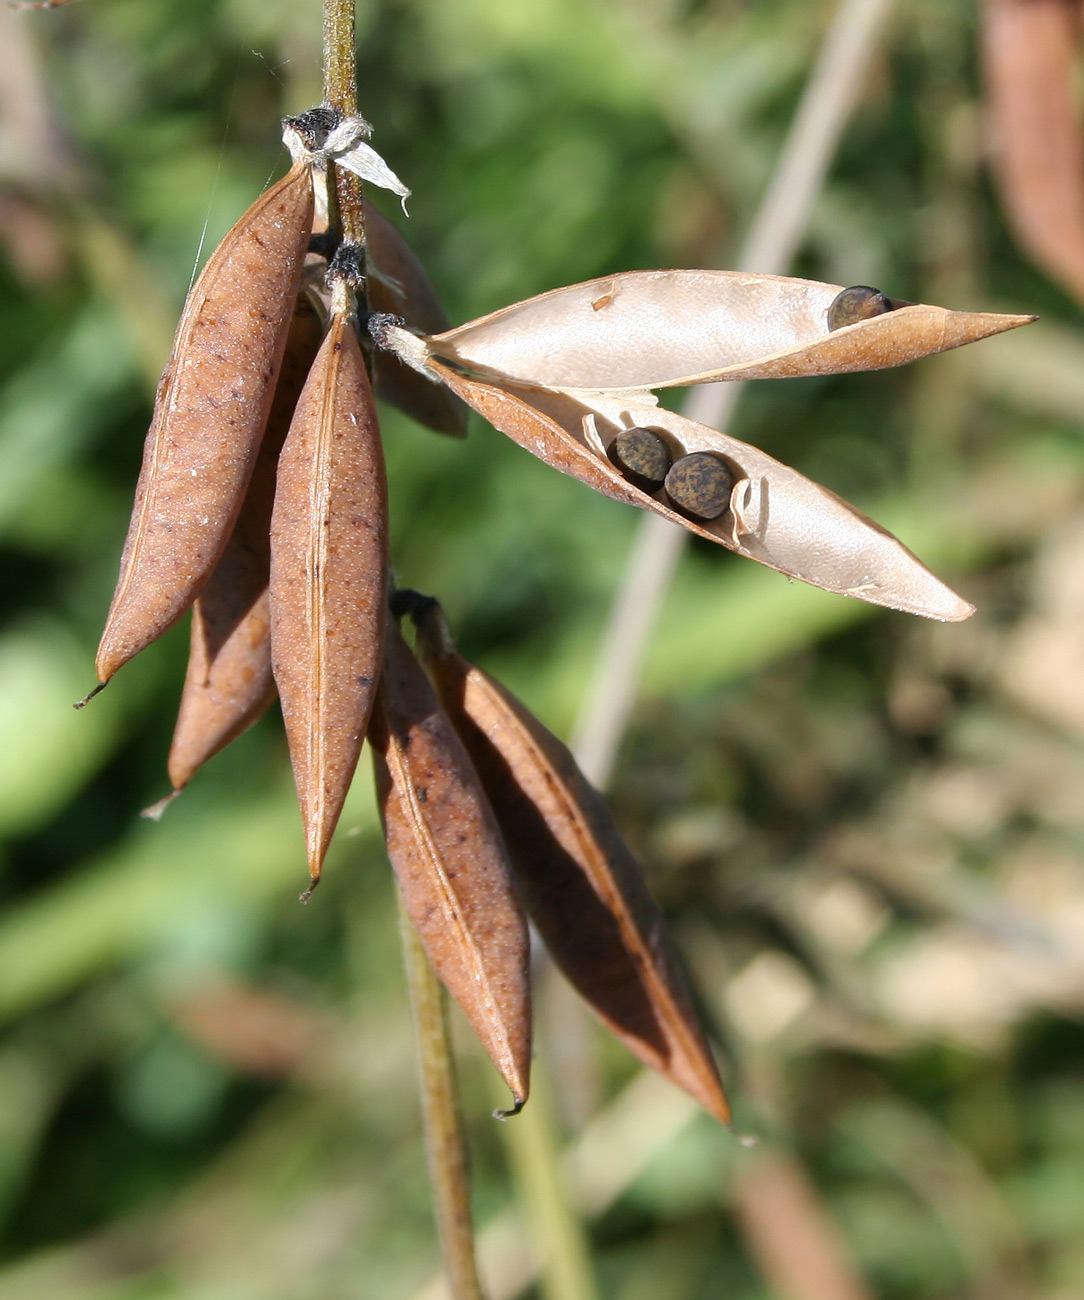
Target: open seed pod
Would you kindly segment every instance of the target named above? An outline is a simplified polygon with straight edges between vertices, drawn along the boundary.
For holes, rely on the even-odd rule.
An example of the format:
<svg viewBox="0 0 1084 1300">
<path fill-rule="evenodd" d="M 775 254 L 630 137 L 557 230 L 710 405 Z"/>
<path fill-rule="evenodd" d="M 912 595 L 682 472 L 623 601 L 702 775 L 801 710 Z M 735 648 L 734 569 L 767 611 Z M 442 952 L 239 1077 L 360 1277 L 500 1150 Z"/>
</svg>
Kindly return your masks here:
<svg viewBox="0 0 1084 1300">
<path fill-rule="evenodd" d="M 643 1063 L 663 1074 L 726 1124 L 730 1114 L 718 1073 L 666 937 L 664 922 L 646 887 L 638 865 L 616 829 L 604 800 L 583 776 L 568 749 L 499 683 L 455 653 L 440 607 L 434 601 L 418 610 L 418 648 L 445 708 L 475 764 L 500 825 L 521 896 L 557 965 L 597 1014 Z"/>
<path fill-rule="evenodd" d="M 221 559 L 193 605 L 189 659 L 178 718 L 169 755 L 169 773 L 175 792 L 183 788 L 202 764 L 253 724 L 268 709 L 276 694 L 271 662 L 269 597 L 270 529 L 278 459 L 299 397 L 323 338 L 323 316 L 311 297 L 304 294 L 297 302 L 267 427 L 240 515 Z"/>
<path fill-rule="evenodd" d="M 388 626 L 387 655 L 370 728 L 377 792 L 389 855 L 397 876 L 407 911 L 438 975 L 461 1006 L 520 1107 L 529 1090 L 531 1019 L 528 970 L 529 942 L 525 920 L 511 884 L 507 855 L 498 826 L 474 767 L 426 677 L 394 623 Z"/>
<path fill-rule="evenodd" d="M 545 293 L 423 340 L 428 356 L 503 382 L 592 391 L 651 389 L 733 379 L 792 377 L 869 370 L 899 365 L 1029 323 L 1035 317 L 959 312 L 922 304 L 898 304 L 841 328 L 830 328 L 829 312 L 845 286 L 756 273 L 709 270 L 660 270 L 621 273 Z"/>
<path fill-rule="evenodd" d="M 309 167 L 299 164 L 256 200 L 212 254 L 188 296 L 168 363 L 159 384 L 119 578 L 98 651 L 97 676 L 102 684 L 141 649 L 169 629 L 189 607 L 221 556 L 239 513 L 267 421 L 300 282 L 313 217 L 313 189 Z"/>
<path fill-rule="evenodd" d="M 836 593 L 939 620 L 959 622 L 975 610 L 937 578 L 895 537 L 836 495 L 755 448 L 673 412 L 651 405 L 648 395 L 571 394 L 540 389 L 504 388 L 470 378 L 437 362 L 429 363 L 446 384 L 497 428 L 550 465 L 619 500 L 654 511 L 693 532 L 782 573 Z M 716 519 L 697 519 L 676 510 L 664 487 L 650 493 L 620 471 L 610 457 L 620 432 L 636 427 L 652 430 L 666 444 L 672 463 L 700 451 L 714 454 L 733 479 L 726 509 Z"/>
<path fill-rule="evenodd" d="M 272 658 L 304 824 L 311 877 L 316 881 L 355 769 L 371 711 L 383 655 L 387 581 L 387 491 L 380 435 L 368 377 L 352 320 L 336 314 L 305 383 L 279 461 L 271 531 L 270 601 Z"/>
<path fill-rule="evenodd" d="M 398 229 L 368 202 L 364 210 L 369 270 L 368 295 L 371 310 L 401 316 L 410 327 L 428 335 L 447 329 L 450 324 L 428 275 Z M 463 403 L 446 388 L 427 379 L 389 352 L 376 352 L 373 358 L 373 382 L 377 395 L 429 429 L 456 437 L 464 437 L 467 425 L 467 410 Z"/>
</svg>

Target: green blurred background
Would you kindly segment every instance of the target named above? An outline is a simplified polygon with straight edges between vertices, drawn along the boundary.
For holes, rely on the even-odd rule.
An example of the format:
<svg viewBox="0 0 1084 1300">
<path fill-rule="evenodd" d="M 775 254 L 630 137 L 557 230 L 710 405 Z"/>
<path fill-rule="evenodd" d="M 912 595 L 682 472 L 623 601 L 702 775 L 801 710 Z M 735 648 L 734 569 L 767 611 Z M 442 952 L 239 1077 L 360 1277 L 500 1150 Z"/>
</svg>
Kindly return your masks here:
<svg viewBox="0 0 1084 1300">
<path fill-rule="evenodd" d="M 1075 1299 L 1084 1293 L 1084 335 L 1077 306 L 1015 251 L 987 176 L 975 5 L 959 0 L 898 0 L 794 271 L 953 307 L 1042 312 L 1039 326 L 894 372 L 759 384 L 745 393 L 731 429 L 864 506 L 980 607 L 969 624 L 941 627 L 815 592 L 703 544 L 690 546 L 649 654 L 641 697 L 612 785 L 614 808 L 669 918 L 719 1041 L 740 1127 L 765 1139 L 751 1152 L 637 1070 L 547 976 L 541 991 L 539 1132 L 577 1156 L 570 1177 L 596 1279 L 519 1287 L 517 1203 L 488 1065 L 460 1034 L 479 1224 L 498 1218 L 506 1260 L 493 1292 L 571 1300 L 854 1300 L 857 1296 Z M 168 790 L 165 761 L 188 648 L 185 628 L 149 648 L 82 714 L 69 707 L 93 685 L 93 652 L 117 567 L 154 386 L 194 265 L 285 162 L 277 120 L 320 99 L 318 0 L 90 0 L 53 13 L 0 13 L 0 535 L 4 576 L 0 638 L 0 1294 L 7 1300 L 325 1300 L 415 1297 L 437 1267 L 394 903 L 364 760 L 319 892 L 303 909 L 304 851 L 279 718 L 274 713 L 212 763 L 157 825 L 137 815 Z M 414 191 L 407 232 L 457 322 L 548 288 L 621 269 L 729 264 L 748 228 L 831 10 L 828 0 L 360 0 L 360 101 L 383 155 Z M 442 597 L 464 653 L 501 677 L 557 732 L 569 734 L 637 518 L 475 424 L 465 444 L 435 437 L 388 410 L 385 427 L 398 580 Z M 793 1289 L 778 1242 L 848 1260 L 853 1272 Z M 512 1150 L 528 1188 L 541 1154 Z"/>
</svg>

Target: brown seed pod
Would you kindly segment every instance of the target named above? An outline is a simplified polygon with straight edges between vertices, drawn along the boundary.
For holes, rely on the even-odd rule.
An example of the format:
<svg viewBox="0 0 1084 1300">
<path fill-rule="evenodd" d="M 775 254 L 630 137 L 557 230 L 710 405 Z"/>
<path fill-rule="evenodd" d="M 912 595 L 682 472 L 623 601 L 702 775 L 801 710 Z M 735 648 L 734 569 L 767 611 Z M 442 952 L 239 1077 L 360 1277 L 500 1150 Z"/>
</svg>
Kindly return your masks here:
<svg viewBox="0 0 1084 1300">
<path fill-rule="evenodd" d="M 983 34 L 983 51 L 993 143 L 992 155 L 1000 190 L 1017 238 L 1036 263 L 1084 301 L 1084 125 L 1079 98 L 1080 26 L 1082 14 L 1064 0 L 986 0 Z"/>
<path fill-rule="evenodd" d="M 670 499 L 681 512 L 699 521 L 711 521 L 717 519 L 727 511 L 736 479 L 732 471 L 721 457 L 712 452 L 694 452 L 678 459 L 665 476 L 665 489 Z"/>
<path fill-rule="evenodd" d="M 474 762 L 491 801 L 514 866 L 517 886 L 556 963 L 595 1011 L 640 1060 L 686 1090 L 723 1123 L 729 1122 L 729 1111 L 713 1058 L 704 1040 L 684 982 L 666 940 L 664 922 L 645 885 L 638 865 L 616 829 L 605 803 L 581 773 L 568 749 L 501 685 L 455 653 L 438 607 L 432 606 L 422 616 L 418 647 L 447 711 Z"/>
<path fill-rule="evenodd" d="M 885 530 L 836 495 L 754 447 L 660 407 L 640 406 L 628 395 L 576 394 L 498 386 L 471 378 L 431 361 L 442 380 L 499 430 L 555 468 L 620 501 L 652 510 L 691 531 L 778 571 L 836 593 L 939 620 L 958 621 L 969 617 L 975 610 L 926 569 L 910 551 Z M 705 450 L 718 453 L 739 472 L 727 513 L 716 521 L 698 522 L 678 513 L 665 502 L 637 488 L 617 471 L 608 457 L 609 445 L 630 420 L 660 429 L 683 455 Z"/>
<path fill-rule="evenodd" d="M 97 677 L 103 684 L 136 653 L 171 627 L 190 605 L 221 556 L 241 506 L 267 420 L 298 289 L 312 221 L 313 195 L 310 168 L 298 165 L 263 194 L 240 219 L 211 256 L 190 293 L 179 324 L 172 353 L 159 384 L 119 578 L 97 655 Z"/>
<path fill-rule="evenodd" d="M 167 767 L 175 792 L 180 792 L 201 765 L 255 722 L 271 704 L 276 694 L 271 665 L 269 596 L 270 530 L 278 458 L 297 402 L 323 337 L 323 319 L 313 300 L 304 294 L 297 302 L 264 438 L 238 520 L 221 559 L 193 606 L 188 669 Z"/>
<path fill-rule="evenodd" d="M 834 331 L 895 309 L 895 304 L 883 292 L 869 286 L 853 286 L 843 290 L 832 302 L 827 309 L 827 323 L 829 331 Z"/>
<path fill-rule="evenodd" d="M 745 272 L 698 270 L 662 270 L 624 273 L 549 292 L 424 340 L 420 350 L 491 379 L 567 390 L 632 391 L 716 381 L 851 372 L 895 366 L 1028 323 L 1035 317 L 955 312 L 929 305 L 913 304 L 830 332 L 826 312 L 845 286 Z"/>
<path fill-rule="evenodd" d="M 505 849 L 491 809 L 474 768 L 425 675 L 394 624 L 389 624 L 386 661 L 370 729 L 378 798 L 390 857 L 401 887 L 405 907 L 440 978 L 459 1003 L 520 1106 L 528 1095 L 531 1030 L 528 933 L 522 912 L 511 886 Z"/>
<path fill-rule="evenodd" d="M 656 432 L 647 428 L 635 427 L 621 430 L 610 445 L 609 452 L 610 459 L 628 480 L 644 491 L 653 492 L 661 488 L 672 463 L 672 456 L 666 441 Z"/>
<path fill-rule="evenodd" d="M 272 658 L 305 829 L 310 872 L 315 882 L 348 790 L 368 722 L 383 653 L 387 574 L 387 494 L 382 448 L 368 377 L 352 320 L 335 315 L 303 389 L 279 461 L 271 531 L 270 601 Z"/>
<path fill-rule="evenodd" d="M 445 331 L 450 324 L 428 275 L 397 228 L 375 208 L 365 203 L 365 225 L 368 258 L 371 271 L 368 282 L 369 305 L 373 311 L 401 316 L 410 327 L 427 334 Z M 397 407 L 413 419 L 437 432 L 457 437 L 466 436 L 467 407 L 446 388 L 429 380 L 388 352 L 375 352 L 373 359 L 373 380 L 377 396 Z"/>
</svg>

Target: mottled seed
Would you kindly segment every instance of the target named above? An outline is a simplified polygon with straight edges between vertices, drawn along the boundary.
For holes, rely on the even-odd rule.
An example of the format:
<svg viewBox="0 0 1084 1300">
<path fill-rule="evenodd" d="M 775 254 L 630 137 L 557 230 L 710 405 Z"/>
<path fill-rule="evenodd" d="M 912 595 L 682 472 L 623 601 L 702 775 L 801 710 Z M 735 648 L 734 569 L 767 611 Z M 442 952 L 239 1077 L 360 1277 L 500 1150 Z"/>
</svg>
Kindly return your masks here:
<svg viewBox="0 0 1084 1300">
<path fill-rule="evenodd" d="M 733 472 L 722 458 L 710 452 L 696 452 L 680 458 L 665 476 L 665 488 L 672 502 L 682 511 L 695 519 L 712 520 L 722 515 L 727 508 L 735 480 Z"/>
<path fill-rule="evenodd" d="M 610 458 L 618 469 L 632 482 L 646 491 L 655 492 L 661 487 L 672 464 L 672 457 L 666 442 L 658 433 L 644 427 L 633 427 L 620 432 L 610 447 Z"/>
<path fill-rule="evenodd" d="M 894 310 L 896 304 L 881 291 L 871 287 L 859 285 L 844 289 L 833 301 L 828 308 L 827 317 L 829 331 L 833 331 L 885 313 Z"/>
</svg>

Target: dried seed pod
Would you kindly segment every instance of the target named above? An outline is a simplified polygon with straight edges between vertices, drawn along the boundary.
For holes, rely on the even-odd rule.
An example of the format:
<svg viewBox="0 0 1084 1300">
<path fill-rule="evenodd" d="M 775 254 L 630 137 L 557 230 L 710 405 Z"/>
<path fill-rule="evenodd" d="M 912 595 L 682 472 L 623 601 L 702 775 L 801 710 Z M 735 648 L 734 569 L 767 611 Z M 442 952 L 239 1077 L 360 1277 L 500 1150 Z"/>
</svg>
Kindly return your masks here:
<svg viewBox="0 0 1084 1300">
<path fill-rule="evenodd" d="M 459 1003 L 520 1106 L 529 1090 L 531 1023 L 528 973 L 529 943 L 525 920 L 511 885 L 504 843 L 475 769 L 421 669 L 395 625 L 389 623 L 386 659 L 370 729 L 378 798 L 391 862 L 397 875 L 407 911 L 441 980 Z"/>
<path fill-rule="evenodd" d="M 374 311 L 401 316 L 409 326 L 427 334 L 447 330 L 449 322 L 429 277 L 397 228 L 375 208 L 365 203 L 365 226 L 370 274 L 368 282 L 369 305 Z M 377 396 L 389 402 L 420 423 L 440 433 L 461 438 L 466 434 L 467 410 L 463 403 L 444 387 L 424 377 L 389 352 L 376 352 L 373 358 L 373 381 Z"/>
<path fill-rule="evenodd" d="M 1028 323 L 1035 317 L 955 312 L 921 303 L 859 321 L 843 330 L 828 330 L 827 312 L 845 286 L 754 273 L 700 270 L 626 272 L 545 293 L 423 341 L 430 357 L 451 362 L 492 379 L 561 389 L 633 391 L 729 379 L 784 377 L 868 370 L 898 365 Z"/>
<path fill-rule="evenodd" d="M 661 488 L 672 463 L 672 455 L 664 439 L 656 431 L 646 428 L 634 427 L 621 430 L 611 444 L 609 454 L 611 460 L 630 482 L 647 492 L 653 492 Z"/>
<path fill-rule="evenodd" d="M 168 764 L 175 793 L 184 787 L 201 765 L 256 721 L 276 697 L 271 665 L 269 596 L 270 528 L 278 459 L 297 402 L 323 337 L 323 319 L 312 299 L 304 294 L 297 302 L 264 438 L 238 521 L 220 561 L 193 606 L 190 650 L 186 678 Z"/>
<path fill-rule="evenodd" d="M 305 830 L 310 872 L 315 882 L 348 790 L 368 722 L 383 652 L 387 574 L 387 492 L 381 443 L 369 381 L 352 320 L 335 315 L 303 389 L 279 461 L 271 532 L 270 602 L 272 663 L 280 697 Z"/>
<path fill-rule="evenodd" d="M 267 420 L 298 289 L 312 221 L 313 193 L 309 167 L 295 165 L 289 174 L 264 193 L 240 219 L 211 256 L 188 296 L 169 361 L 159 384 L 119 579 L 97 655 L 97 678 L 104 683 L 136 653 L 171 627 L 190 605 L 221 556 L 241 506 Z"/>
<path fill-rule="evenodd" d="M 729 1121 L 729 1111 L 713 1058 L 705 1042 L 683 981 L 666 939 L 663 919 L 649 894 L 637 863 L 618 833 L 603 799 L 587 782 L 567 748 L 501 685 L 455 653 L 438 607 L 433 606 L 422 617 L 418 646 L 446 709 L 473 760 L 492 803 L 514 867 L 517 886 L 556 963 L 601 1018 L 640 1060 L 686 1090 L 723 1123 Z"/>
<path fill-rule="evenodd" d="M 895 309 L 894 303 L 881 291 L 869 286 L 853 286 L 843 290 L 832 302 L 827 309 L 827 323 L 829 331 L 834 331 Z"/>
<path fill-rule="evenodd" d="M 1063 0 L 986 0 L 983 36 L 983 50 L 993 142 L 993 159 L 1001 193 L 1018 240 L 1036 262 L 1084 301 L 1084 129 L 1078 93 L 1081 15 Z"/>
<path fill-rule="evenodd" d="M 498 429 L 555 468 L 620 501 L 650 509 L 695 533 L 771 568 L 824 589 L 934 619 L 957 622 L 970 616 L 975 608 L 951 591 L 892 535 L 836 495 L 753 447 L 663 408 L 638 404 L 627 395 L 576 394 L 502 387 L 472 379 L 435 362 L 429 363 L 448 385 Z M 608 460 L 607 447 L 630 420 L 660 429 L 683 454 L 701 451 L 717 452 L 741 474 L 731 493 L 730 510 L 717 521 L 700 522 L 687 518 L 625 479 Z"/>
<path fill-rule="evenodd" d="M 713 452 L 693 452 L 676 461 L 665 477 L 665 489 L 670 499 L 681 512 L 701 521 L 717 520 L 728 508 L 736 478 L 725 461 Z"/>
</svg>

